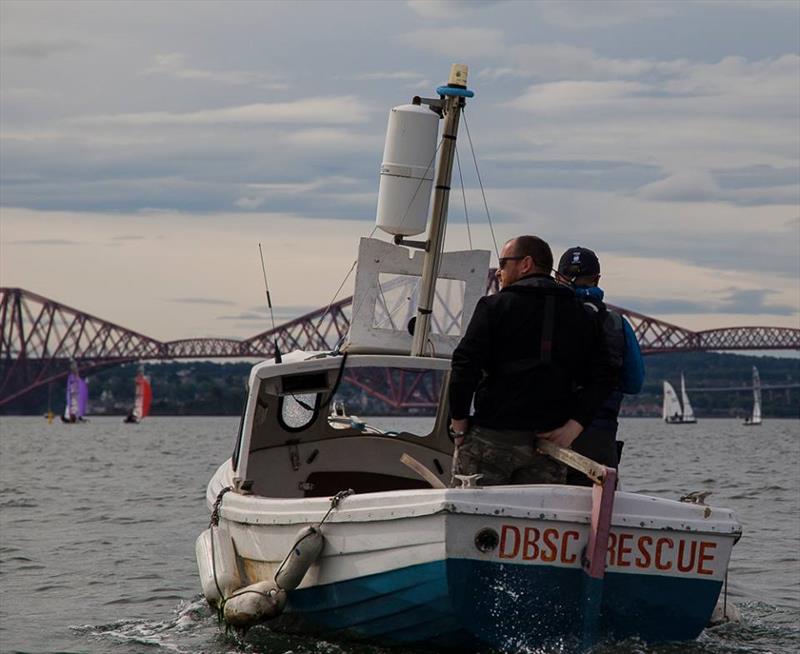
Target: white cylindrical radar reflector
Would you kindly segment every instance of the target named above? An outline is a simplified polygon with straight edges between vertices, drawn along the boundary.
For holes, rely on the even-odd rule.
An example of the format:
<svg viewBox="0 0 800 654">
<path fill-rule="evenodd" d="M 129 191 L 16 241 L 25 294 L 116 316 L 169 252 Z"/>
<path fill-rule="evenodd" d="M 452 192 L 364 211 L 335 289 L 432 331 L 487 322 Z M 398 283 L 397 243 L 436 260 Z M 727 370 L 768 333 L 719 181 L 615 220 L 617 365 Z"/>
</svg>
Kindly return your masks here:
<svg viewBox="0 0 800 654">
<path fill-rule="evenodd" d="M 402 105 L 392 109 L 390 113 L 381 170 L 376 219 L 377 226 L 389 234 L 405 236 L 416 235 L 425 232 L 434 174 L 439 117 L 426 106 L 414 105 Z"/>
</svg>

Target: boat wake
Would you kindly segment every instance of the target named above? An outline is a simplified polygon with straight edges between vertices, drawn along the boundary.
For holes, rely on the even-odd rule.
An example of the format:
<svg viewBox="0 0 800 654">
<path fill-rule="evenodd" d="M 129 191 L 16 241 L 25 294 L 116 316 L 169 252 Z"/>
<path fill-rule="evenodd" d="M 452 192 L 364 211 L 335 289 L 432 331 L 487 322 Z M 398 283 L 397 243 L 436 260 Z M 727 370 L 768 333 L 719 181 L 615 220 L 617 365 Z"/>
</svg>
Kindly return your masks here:
<svg viewBox="0 0 800 654">
<path fill-rule="evenodd" d="M 209 632 L 201 627 L 205 624 L 216 629 L 216 616 L 203 598 L 197 598 L 191 601 L 183 601 L 175 612 L 173 619 L 161 621 L 134 619 L 125 619 L 101 625 L 70 626 L 71 631 L 92 639 L 106 640 L 123 645 L 142 645 L 167 651 L 185 653 L 194 652 L 225 651 L 230 648 L 218 648 L 208 649 L 208 645 L 214 641 Z"/>
<path fill-rule="evenodd" d="M 108 643 L 107 651 L 140 651 L 145 646 L 150 651 L 177 652 L 183 654 L 250 654 L 265 652 L 275 654 L 416 654 L 420 649 L 384 648 L 365 643 L 319 640 L 313 637 L 278 633 L 265 626 L 253 627 L 243 639 L 219 627 L 216 614 L 202 597 L 180 602 L 171 619 L 161 621 L 155 620 L 127 619 L 101 625 L 72 626 L 71 630 L 81 637 Z M 795 651 L 800 641 L 800 629 L 795 622 L 797 614 L 790 609 L 775 607 L 757 601 L 740 604 L 744 618 L 741 623 L 727 623 L 705 630 L 695 642 L 649 644 L 637 639 L 598 644 L 590 650 L 591 654 L 730 654 L 752 651 L 753 643 L 770 643 L 778 645 L 776 652 Z M 565 654 L 577 651 L 573 643 L 550 642 L 545 646 L 531 646 L 509 639 L 498 652 L 505 654 Z"/>
<path fill-rule="evenodd" d="M 358 643 L 334 643 L 312 637 L 277 633 L 264 626 L 257 626 L 250 630 L 245 637 L 241 637 L 219 625 L 216 613 L 201 596 L 181 602 L 171 619 L 161 620 L 125 619 L 102 625 L 70 626 L 71 631 L 81 637 L 109 643 L 107 651 L 140 652 L 143 646 L 150 651 L 176 652 L 182 654 L 252 654 L 266 652 L 273 654 L 416 654 L 419 650 L 385 649 Z"/>
</svg>

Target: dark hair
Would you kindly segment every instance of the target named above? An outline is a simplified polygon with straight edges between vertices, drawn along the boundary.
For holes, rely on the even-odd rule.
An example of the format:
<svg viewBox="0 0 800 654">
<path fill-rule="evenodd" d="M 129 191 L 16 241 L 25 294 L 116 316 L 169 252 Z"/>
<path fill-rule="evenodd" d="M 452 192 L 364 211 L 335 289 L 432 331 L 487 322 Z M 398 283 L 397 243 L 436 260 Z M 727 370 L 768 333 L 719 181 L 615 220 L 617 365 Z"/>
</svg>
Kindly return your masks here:
<svg viewBox="0 0 800 654">
<path fill-rule="evenodd" d="M 523 235 L 514 239 L 515 249 L 517 256 L 530 256 L 536 264 L 535 269 L 537 272 L 549 274 L 553 266 L 553 257 L 551 249 L 548 243 L 539 237 L 531 235 Z"/>
</svg>

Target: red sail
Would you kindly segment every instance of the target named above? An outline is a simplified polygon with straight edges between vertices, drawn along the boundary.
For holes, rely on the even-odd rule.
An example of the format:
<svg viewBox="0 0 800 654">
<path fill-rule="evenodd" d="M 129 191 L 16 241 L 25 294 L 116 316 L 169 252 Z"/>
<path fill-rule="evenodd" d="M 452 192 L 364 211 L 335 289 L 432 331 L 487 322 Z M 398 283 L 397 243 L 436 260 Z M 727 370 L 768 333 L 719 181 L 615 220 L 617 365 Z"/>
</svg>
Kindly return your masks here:
<svg viewBox="0 0 800 654">
<path fill-rule="evenodd" d="M 152 392 L 150 383 L 142 374 L 138 374 L 135 380 L 136 384 L 136 391 L 133 415 L 134 415 L 137 421 L 149 415 L 150 407 L 152 399 Z"/>
<path fill-rule="evenodd" d="M 151 386 L 148 380 L 143 377 L 143 392 L 142 413 L 142 417 L 145 417 L 149 415 L 152 398 L 152 391 Z"/>
</svg>

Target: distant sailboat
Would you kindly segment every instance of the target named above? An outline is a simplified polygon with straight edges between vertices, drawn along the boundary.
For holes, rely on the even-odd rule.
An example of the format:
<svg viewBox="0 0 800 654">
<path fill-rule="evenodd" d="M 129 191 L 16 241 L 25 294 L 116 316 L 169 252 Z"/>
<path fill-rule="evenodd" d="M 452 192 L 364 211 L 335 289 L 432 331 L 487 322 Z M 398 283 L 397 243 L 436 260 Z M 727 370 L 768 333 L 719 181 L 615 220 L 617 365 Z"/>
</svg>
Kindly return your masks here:
<svg viewBox="0 0 800 654">
<path fill-rule="evenodd" d="M 135 379 L 135 397 L 134 406 L 124 420 L 125 423 L 139 423 L 141 420 L 149 415 L 152 398 L 152 390 L 149 382 L 140 369 Z"/>
<path fill-rule="evenodd" d="M 690 402 L 686 391 L 684 375 L 681 373 L 681 400 L 679 401 L 675 390 L 669 382 L 664 381 L 664 397 L 662 415 L 663 420 L 669 424 L 693 424 L 697 422 Z"/>
<path fill-rule="evenodd" d="M 746 418 L 743 424 L 749 426 L 762 425 L 761 409 L 761 387 L 759 374 L 757 369 L 754 365 L 752 368 L 753 386 L 753 407 L 751 416 Z"/>
<path fill-rule="evenodd" d="M 80 377 L 76 367 L 69 374 L 67 379 L 65 409 L 61 418 L 63 422 L 67 423 L 84 422 L 88 404 L 88 386 L 86 380 Z"/>
</svg>

